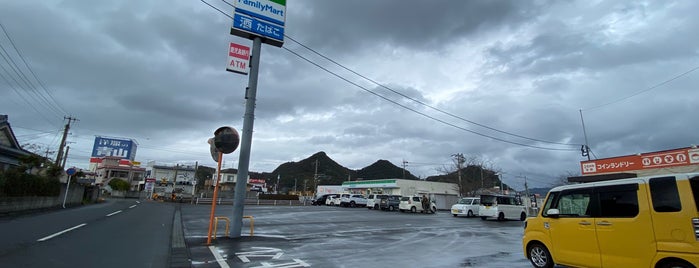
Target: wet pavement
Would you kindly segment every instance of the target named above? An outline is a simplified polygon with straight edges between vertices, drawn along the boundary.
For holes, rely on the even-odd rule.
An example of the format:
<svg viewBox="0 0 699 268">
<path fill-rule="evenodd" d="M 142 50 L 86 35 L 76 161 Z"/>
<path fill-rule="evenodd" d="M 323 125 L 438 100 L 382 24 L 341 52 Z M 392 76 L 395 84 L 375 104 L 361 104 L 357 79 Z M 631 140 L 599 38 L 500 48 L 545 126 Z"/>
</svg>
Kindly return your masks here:
<svg viewBox="0 0 699 268">
<path fill-rule="evenodd" d="M 189 250 L 192 267 L 202 268 L 217 267 L 397 267 L 532 267 L 528 260 L 524 258 L 521 247 L 523 221 L 484 221 L 479 218 L 454 217 L 445 210 L 434 214 L 418 214 L 369 210 L 365 208 L 348 208 L 320 206 L 246 206 L 244 215 L 254 217 L 254 237 L 249 234 L 249 221 L 245 219 L 241 238 L 232 238 L 224 236 L 225 222 L 219 221 L 218 237 L 209 247 L 206 243 L 211 205 L 182 205 L 181 210 L 185 241 Z M 216 216 L 232 218 L 234 208 L 229 205 L 217 206 Z"/>
</svg>

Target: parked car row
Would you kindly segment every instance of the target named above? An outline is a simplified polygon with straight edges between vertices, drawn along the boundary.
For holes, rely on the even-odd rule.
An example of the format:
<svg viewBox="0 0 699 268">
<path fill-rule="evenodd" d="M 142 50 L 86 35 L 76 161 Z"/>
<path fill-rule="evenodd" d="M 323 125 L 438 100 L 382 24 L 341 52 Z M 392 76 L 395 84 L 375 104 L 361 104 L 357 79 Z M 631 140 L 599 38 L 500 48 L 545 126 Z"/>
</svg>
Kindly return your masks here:
<svg viewBox="0 0 699 268">
<path fill-rule="evenodd" d="M 312 205 L 332 205 L 346 207 L 367 207 L 367 199 L 364 195 L 360 194 L 350 194 L 346 193 L 344 194 L 325 194 L 317 198 L 312 201 Z"/>
</svg>

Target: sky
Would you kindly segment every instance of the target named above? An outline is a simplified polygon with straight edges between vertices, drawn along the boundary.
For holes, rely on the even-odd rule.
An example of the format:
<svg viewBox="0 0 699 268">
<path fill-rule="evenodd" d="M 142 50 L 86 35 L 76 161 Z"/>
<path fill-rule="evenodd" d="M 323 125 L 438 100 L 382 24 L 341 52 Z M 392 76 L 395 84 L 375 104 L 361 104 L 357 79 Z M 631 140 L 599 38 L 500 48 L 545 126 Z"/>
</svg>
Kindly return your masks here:
<svg viewBox="0 0 699 268">
<path fill-rule="evenodd" d="M 505 183 L 523 190 L 525 177 L 530 187 L 551 187 L 563 176 L 580 174 L 581 145 L 588 143 L 593 159 L 680 148 L 698 143 L 699 126 L 694 119 L 699 112 L 699 21 L 697 1 L 404 1 L 393 0 L 371 1 L 308 0 L 286 2 L 284 46 L 262 44 L 250 158 L 250 172 L 270 172 L 285 162 L 301 160 L 321 151 L 346 168 L 361 169 L 383 158 L 423 178 L 454 168 L 454 154 L 462 154 L 498 171 Z M 217 128 L 228 125 L 242 133 L 248 76 L 226 71 L 228 43 L 233 42 L 252 47 L 252 40 L 230 35 L 234 1 L 114 1 L 0 0 L 0 55 L 0 114 L 6 114 L 19 143 L 57 151 L 67 116 L 74 119 L 67 139 L 70 149 L 66 165 L 87 168 L 96 136 L 132 139 L 139 143 L 135 160 L 145 163 L 215 166 L 207 142 Z M 223 167 L 238 168 L 240 150 L 224 156 Z"/>
</svg>

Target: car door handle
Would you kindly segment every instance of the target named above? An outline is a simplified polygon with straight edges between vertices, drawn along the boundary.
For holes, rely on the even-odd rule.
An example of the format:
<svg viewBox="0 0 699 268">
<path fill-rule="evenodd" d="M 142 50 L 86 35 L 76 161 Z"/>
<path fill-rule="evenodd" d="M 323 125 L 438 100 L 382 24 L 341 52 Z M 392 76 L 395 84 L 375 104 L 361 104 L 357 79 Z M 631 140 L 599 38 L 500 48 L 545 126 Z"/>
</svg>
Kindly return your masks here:
<svg viewBox="0 0 699 268">
<path fill-rule="evenodd" d="M 598 222 L 597 225 L 604 226 L 611 226 L 612 224 L 612 223 L 605 221 L 601 221 L 603 222 Z"/>
<path fill-rule="evenodd" d="M 579 225 L 591 225 L 591 223 L 586 221 L 583 221 L 579 222 Z"/>
</svg>

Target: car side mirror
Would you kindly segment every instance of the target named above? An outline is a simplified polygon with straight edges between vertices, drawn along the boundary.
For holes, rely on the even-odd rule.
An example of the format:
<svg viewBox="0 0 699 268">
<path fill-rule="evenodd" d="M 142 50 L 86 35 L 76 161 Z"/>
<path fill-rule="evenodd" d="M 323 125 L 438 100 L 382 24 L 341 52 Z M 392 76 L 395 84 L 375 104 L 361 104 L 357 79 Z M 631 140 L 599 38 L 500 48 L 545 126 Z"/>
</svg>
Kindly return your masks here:
<svg viewBox="0 0 699 268">
<path fill-rule="evenodd" d="M 560 211 L 557 209 L 548 209 L 546 213 L 548 217 L 558 218 L 560 214 Z"/>
</svg>

